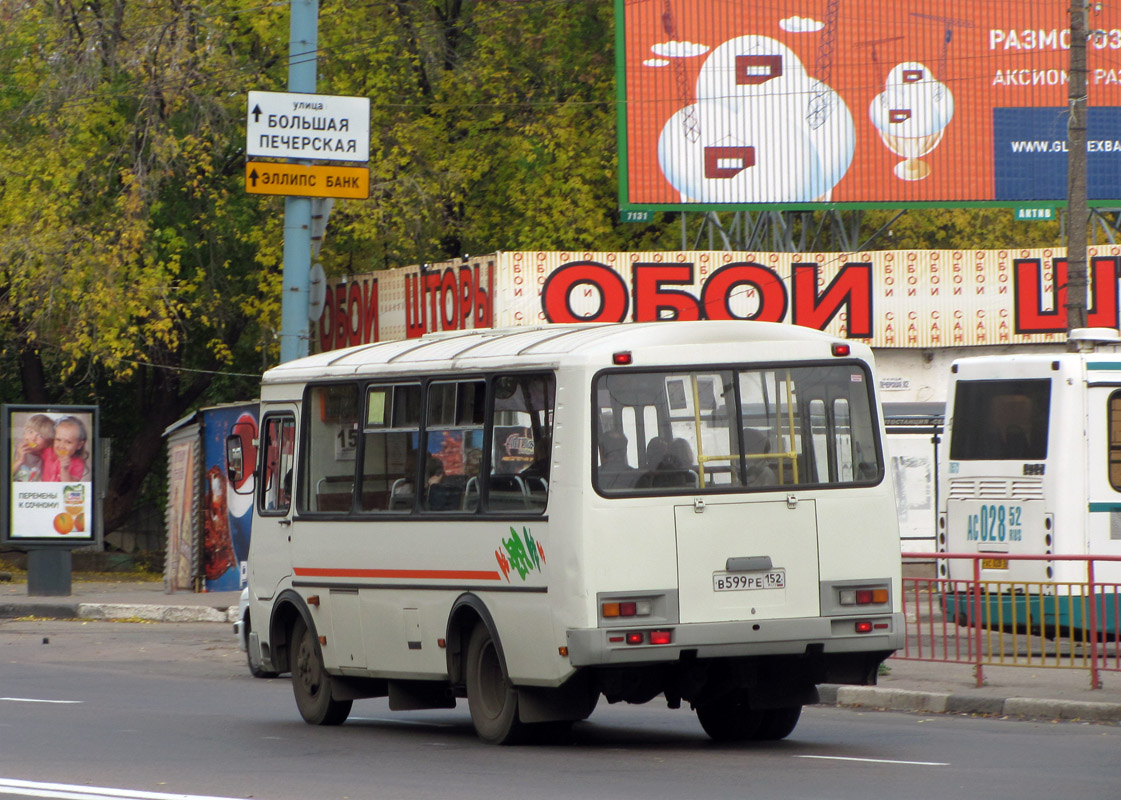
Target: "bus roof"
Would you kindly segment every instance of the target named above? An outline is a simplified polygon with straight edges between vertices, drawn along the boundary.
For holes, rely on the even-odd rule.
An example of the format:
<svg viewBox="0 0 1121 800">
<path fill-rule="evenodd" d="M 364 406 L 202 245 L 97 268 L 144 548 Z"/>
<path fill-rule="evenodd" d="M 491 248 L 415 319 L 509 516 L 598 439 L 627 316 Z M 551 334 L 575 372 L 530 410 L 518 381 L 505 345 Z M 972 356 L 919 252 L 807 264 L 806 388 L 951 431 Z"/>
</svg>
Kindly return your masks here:
<svg viewBox="0 0 1121 800">
<path fill-rule="evenodd" d="M 830 346 L 840 341 L 837 337 L 807 328 L 788 324 L 750 321 L 674 321 L 640 323 L 554 324 L 526 327 L 441 332 L 409 339 L 359 345 L 296 359 L 268 370 L 263 377 L 263 384 L 289 383 L 335 377 L 359 377 L 390 372 L 412 373 L 418 370 L 477 369 L 514 366 L 580 364 L 598 361 L 609 366 L 611 353 L 632 351 L 636 367 L 646 361 L 640 354 L 650 354 L 649 363 L 665 363 L 662 359 L 675 359 L 682 363 L 726 363 L 732 361 L 770 361 L 789 357 L 830 358 Z M 871 361 L 871 351 L 862 343 L 846 341 L 855 356 Z M 785 349 L 762 353 L 758 346 L 769 344 Z M 695 351 L 685 359 L 687 348 Z"/>
</svg>

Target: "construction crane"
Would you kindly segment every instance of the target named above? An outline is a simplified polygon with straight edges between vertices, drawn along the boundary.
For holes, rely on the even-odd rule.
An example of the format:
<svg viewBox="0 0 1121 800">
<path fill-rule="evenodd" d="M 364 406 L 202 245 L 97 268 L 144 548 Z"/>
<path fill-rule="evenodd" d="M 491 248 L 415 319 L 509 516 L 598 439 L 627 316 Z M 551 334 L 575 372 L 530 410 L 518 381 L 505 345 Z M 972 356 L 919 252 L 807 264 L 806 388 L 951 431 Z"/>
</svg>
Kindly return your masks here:
<svg viewBox="0 0 1121 800">
<path fill-rule="evenodd" d="M 682 58 L 670 56 L 679 101 L 683 106 L 685 112 L 682 121 L 685 136 L 687 140 L 694 143 L 698 141 L 701 133 L 695 107 L 689 85 Z M 680 41 L 672 9 L 670 0 L 664 0 L 661 18 L 662 26 L 664 32 L 672 43 Z"/>
<path fill-rule="evenodd" d="M 871 48 L 871 59 L 874 64 L 879 63 L 876 46 L 903 40 L 905 37 L 901 35 L 900 36 L 888 37 L 871 40 L 864 40 L 856 42 L 852 47 L 861 49 L 866 48 Z"/>
<path fill-rule="evenodd" d="M 807 110 L 806 119 L 811 128 L 816 130 L 824 124 L 828 116 L 828 98 L 833 93 L 829 83 L 834 55 L 840 0 L 828 0 L 826 7 L 825 21 L 821 38 L 819 42 L 815 70 L 817 80 L 815 91 Z"/>
<path fill-rule="evenodd" d="M 947 17 L 911 12 L 911 16 L 925 22 L 939 24 L 945 29 L 939 61 L 939 82 L 935 87 L 934 100 L 941 101 L 944 88 L 944 82 L 948 75 L 946 63 L 947 59 L 948 49 L 953 37 L 954 28 L 971 29 L 975 27 L 973 21 Z"/>
</svg>

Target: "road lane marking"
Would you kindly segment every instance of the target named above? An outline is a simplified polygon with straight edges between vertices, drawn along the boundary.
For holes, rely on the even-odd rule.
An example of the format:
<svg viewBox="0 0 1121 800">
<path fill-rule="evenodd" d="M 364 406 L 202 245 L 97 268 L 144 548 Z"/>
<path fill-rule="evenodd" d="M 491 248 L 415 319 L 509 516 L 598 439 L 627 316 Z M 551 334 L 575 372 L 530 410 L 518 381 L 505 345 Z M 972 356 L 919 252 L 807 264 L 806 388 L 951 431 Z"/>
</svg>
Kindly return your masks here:
<svg viewBox="0 0 1121 800">
<path fill-rule="evenodd" d="M 5 697 L 0 697 L 0 701 L 31 703 L 62 704 L 80 704 L 85 701 L 69 700 L 59 700 L 28 698 Z"/>
<path fill-rule="evenodd" d="M 934 762 L 901 760 L 881 759 L 850 757 L 815 755 L 799 755 L 795 757 L 800 758 L 841 761 L 885 764 L 908 765 L 935 766 L 950 766 L 949 762 Z"/>
<path fill-rule="evenodd" d="M 238 800 L 234 798 L 153 792 L 104 787 L 97 787 L 52 783 L 36 782 L 12 779 L 0 778 L 0 794 L 16 794 L 33 797 L 52 798 L 60 800 L 104 800 L 109 797 L 118 800 Z"/>
</svg>

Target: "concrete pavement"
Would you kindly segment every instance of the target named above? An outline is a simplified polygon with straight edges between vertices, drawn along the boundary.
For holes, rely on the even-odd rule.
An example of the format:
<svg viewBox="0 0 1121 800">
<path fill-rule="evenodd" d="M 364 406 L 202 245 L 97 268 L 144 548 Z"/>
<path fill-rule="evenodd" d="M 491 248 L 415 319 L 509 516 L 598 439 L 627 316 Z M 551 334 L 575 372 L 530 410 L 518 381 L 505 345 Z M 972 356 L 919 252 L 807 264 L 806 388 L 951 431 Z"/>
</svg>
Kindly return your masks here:
<svg viewBox="0 0 1121 800">
<path fill-rule="evenodd" d="M 0 583 L 0 618 L 28 617 L 64 619 L 139 619 L 164 622 L 232 622 L 236 620 L 240 591 L 209 593 L 178 592 L 167 594 L 163 582 L 136 582 L 86 581 L 75 578 L 71 584 L 71 595 L 62 597 L 28 596 L 26 582 Z"/>
<path fill-rule="evenodd" d="M 1110 671 L 1100 671 L 1101 688 L 1091 689 L 1088 669 L 984 666 L 985 685 L 977 687 L 972 665 L 890 659 L 876 687 L 823 685 L 820 689 L 822 703 L 851 708 L 885 709 L 921 713 L 952 713 L 1060 721 L 1076 721 L 1121 724 L 1121 651 L 1114 642 L 1108 645 Z M 73 580 L 70 597 L 29 597 L 26 583 L 0 583 L 0 618 L 93 619 L 99 620 L 139 619 L 163 622 L 234 622 L 236 617 L 240 592 L 201 593 L 181 592 L 167 594 L 161 582 L 115 582 Z"/>
</svg>

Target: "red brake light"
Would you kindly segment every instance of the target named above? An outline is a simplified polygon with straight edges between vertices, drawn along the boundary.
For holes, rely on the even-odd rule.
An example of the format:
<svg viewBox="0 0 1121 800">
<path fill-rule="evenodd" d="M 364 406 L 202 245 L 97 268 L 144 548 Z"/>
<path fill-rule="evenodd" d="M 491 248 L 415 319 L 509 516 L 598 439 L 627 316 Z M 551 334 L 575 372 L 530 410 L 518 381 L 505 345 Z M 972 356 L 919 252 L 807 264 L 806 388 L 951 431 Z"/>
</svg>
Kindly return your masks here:
<svg viewBox="0 0 1121 800">
<path fill-rule="evenodd" d="M 873 629 L 873 625 L 871 621 L 863 620 L 855 622 L 855 631 L 858 633 L 870 633 Z"/>
<path fill-rule="evenodd" d="M 626 634 L 626 643 L 629 645 L 639 645 L 644 643 L 645 639 L 644 633 L 640 632 L 631 632 Z"/>
<path fill-rule="evenodd" d="M 668 630 L 656 630 L 650 632 L 650 643 L 653 645 L 665 645 L 671 643 L 671 632 Z"/>
<path fill-rule="evenodd" d="M 845 357 L 851 355 L 851 349 L 850 345 L 842 343 L 833 343 L 831 348 L 832 355 L 836 357 Z"/>
<path fill-rule="evenodd" d="M 633 361 L 632 354 L 630 351 L 621 351 L 613 354 L 612 359 L 612 363 L 617 366 L 622 366 L 631 365 Z"/>
</svg>

